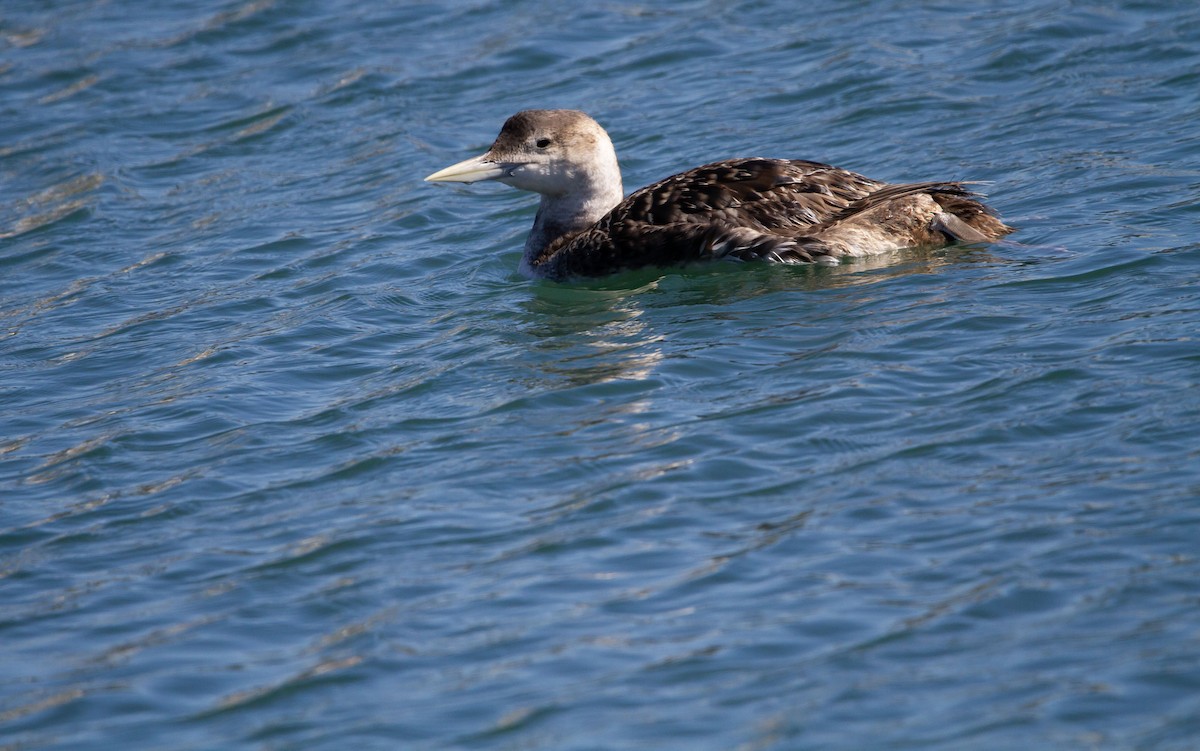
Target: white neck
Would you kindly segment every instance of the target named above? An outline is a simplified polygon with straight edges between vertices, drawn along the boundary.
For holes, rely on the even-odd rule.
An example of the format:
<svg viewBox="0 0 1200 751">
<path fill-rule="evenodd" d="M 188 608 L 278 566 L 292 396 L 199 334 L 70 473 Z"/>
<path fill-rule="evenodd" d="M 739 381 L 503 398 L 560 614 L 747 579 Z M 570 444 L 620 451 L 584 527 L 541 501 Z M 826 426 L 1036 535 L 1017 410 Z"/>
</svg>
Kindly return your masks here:
<svg viewBox="0 0 1200 751">
<path fill-rule="evenodd" d="M 568 175 L 565 183 L 570 186 L 567 192 L 553 194 L 543 193 L 535 220 L 526 242 L 520 270 L 527 275 L 537 275 L 536 268 L 549 260 L 542 255 L 548 246 L 561 237 L 578 233 L 595 223 L 623 200 L 623 190 L 619 167 L 610 145 L 605 158 L 591 162 Z"/>
</svg>

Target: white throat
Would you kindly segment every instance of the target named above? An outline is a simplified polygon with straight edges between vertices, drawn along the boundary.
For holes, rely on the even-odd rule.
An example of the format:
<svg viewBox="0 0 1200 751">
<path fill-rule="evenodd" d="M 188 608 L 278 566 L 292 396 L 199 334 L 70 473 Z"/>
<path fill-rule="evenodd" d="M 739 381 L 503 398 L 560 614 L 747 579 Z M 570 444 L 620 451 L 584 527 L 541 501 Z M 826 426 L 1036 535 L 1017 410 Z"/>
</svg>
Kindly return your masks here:
<svg viewBox="0 0 1200 751">
<path fill-rule="evenodd" d="M 535 221 L 527 239 L 521 264 L 522 273 L 536 276 L 539 262 L 545 262 L 544 251 L 559 238 L 579 233 L 595 223 L 623 200 L 623 187 L 618 163 L 610 142 L 605 138 L 602 146 L 589 154 L 587 161 L 573 161 L 566 164 L 548 165 L 542 168 L 552 183 L 539 191 L 541 198 Z"/>
</svg>

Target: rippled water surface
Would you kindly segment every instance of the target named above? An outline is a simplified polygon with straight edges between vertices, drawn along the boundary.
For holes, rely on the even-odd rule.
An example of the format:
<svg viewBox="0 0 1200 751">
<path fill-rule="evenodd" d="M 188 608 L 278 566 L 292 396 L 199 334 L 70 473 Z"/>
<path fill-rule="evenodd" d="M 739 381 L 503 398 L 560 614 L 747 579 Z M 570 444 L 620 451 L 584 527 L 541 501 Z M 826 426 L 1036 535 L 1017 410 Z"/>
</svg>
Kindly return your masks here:
<svg viewBox="0 0 1200 751">
<path fill-rule="evenodd" d="M 1200 8 L 1170 2 L 796 3 L 723 0 L 568 5 L 530 0 L 368 3 L 14 1 L 0 20 L 0 749 L 961 749 L 1200 748 L 1200 132 Z M 515 271 L 535 201 L 504 186 L 430 186 L 422 176 L 482 150 L 512 111 L 552 105 L 587 109 L 611 131 L 631 189 L 688 166 L 739 154 L 826 160 L 884 180 L 977 179 L 1018 232 L 1006 243 L 909 252 L 831 269 L 733 265 L 630 273 L 577 285 L 528 281 Z"/>
</svg>

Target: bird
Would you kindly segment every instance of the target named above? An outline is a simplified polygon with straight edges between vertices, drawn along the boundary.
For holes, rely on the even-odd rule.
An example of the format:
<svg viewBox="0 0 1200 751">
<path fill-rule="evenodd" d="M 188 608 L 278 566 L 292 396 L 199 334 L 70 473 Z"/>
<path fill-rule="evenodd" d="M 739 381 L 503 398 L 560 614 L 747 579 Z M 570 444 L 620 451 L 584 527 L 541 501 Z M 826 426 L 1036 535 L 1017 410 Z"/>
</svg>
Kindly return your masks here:
<svg viewBox="0 0 1200 751">
<path fill-rule="evenodd" d="M 707 164 L 668 177 L 625 196 L 617 156 L 608 132 L 590 116 L 578 110 L 530 109 L 509 116 L 488 151 L 430 174 L 424 180 L 436 183 L 472 183 L 491 180 L 540 194 L 540 203 L 524 249 L 519 271 L 530 277 L 564 281 L 580 277 L 595 277 L 648 266 L 666 267 L 711 260 L 837 265 L 843 259 L 914 247 L 940 247 L 956 242 L 994 242 L 1012 231 L 970 186 L 977 183 L 958 181 L 887 183 L 827 164 L 799 159 L 737 158 Z"/>
</svg>

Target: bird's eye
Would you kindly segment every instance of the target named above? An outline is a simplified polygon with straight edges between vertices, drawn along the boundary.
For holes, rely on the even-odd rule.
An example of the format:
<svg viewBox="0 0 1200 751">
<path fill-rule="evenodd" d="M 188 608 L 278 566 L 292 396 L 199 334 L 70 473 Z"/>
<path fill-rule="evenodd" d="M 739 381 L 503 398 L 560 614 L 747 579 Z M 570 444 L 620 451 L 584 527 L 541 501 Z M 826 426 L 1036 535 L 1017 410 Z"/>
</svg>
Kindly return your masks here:
<svg viewBox="0 0 1200 751">
<path fill-rule="evenodd" d="M 538 149 L 543 149 L 549 146 L 552 140 L 548 138 L 541 138 L 536 141 L 536 145 Z"/>
</svg>

